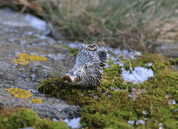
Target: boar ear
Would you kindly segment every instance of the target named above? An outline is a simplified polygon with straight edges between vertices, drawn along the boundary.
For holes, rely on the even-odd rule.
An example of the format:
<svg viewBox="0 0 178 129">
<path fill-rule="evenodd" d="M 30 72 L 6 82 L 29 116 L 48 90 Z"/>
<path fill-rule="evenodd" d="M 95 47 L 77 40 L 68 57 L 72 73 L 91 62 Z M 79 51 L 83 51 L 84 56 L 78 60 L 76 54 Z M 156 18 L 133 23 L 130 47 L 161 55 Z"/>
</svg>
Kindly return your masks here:
<svg viewBox="0 0 178 129">
<path fill-rule="evenodd" d="M 105 66 L 106 64 L 107 54 L 107 50 L 99 50 L 98 53 L 100 61 L 101 61 L 100 66 Z"/>
<path fill-rule="evenodd" d="M 88 44 L 90 45 L 86 45 L 86 50 L 95 51 L 99 48 L 98 47 L 96 44 Z"/>
</svg>

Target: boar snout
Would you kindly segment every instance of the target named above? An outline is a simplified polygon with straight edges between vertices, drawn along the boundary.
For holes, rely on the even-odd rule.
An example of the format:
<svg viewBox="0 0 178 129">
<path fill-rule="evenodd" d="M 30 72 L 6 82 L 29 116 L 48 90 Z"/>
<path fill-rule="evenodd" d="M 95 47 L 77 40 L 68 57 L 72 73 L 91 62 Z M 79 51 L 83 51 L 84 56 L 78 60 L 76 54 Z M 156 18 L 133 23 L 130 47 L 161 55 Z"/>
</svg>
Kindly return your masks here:
<svg viewBox="0 0 178 129">
<path fill-rule="evenodd" d="M 76 80 L 74 76 L 69 75 L 65 75 L 63 78 L 63 82 L 69 84 L 70 85 L 74 85 L 75 84 L 75 80 Z"/>
</svg>

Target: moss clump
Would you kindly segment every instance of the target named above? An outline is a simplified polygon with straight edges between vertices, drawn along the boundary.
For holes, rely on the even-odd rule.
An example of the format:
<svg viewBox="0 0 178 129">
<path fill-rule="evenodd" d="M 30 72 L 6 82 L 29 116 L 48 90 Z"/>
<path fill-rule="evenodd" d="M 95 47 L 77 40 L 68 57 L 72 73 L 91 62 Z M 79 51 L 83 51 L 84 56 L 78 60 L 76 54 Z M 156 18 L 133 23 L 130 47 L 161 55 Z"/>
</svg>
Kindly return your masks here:
<svg viewBox="0 0 178 129">
<path fill-rule="evenodd" d="M 0 128 L 3 129 L 15 129 L 27 127 L 33 127 L 37 129 L 69 129 L 69 126 L 68 128 L 65 122 L 58 121 L 60 122 L 54 122 L 49 119 L 40 119 L 36 113 L 31 109 L 22 109 L 24 108 L 13 109 L 9 110 L 6 106 L 1 112 L 0 117 Z"/>
<path fill-rule="evenodd" d="M 38 85 L 37 90 L 41 92 L 49 95 L 50 96 L 56 97 L 68 101 L 68 103 L 78 105 L 80 106 L 91 103 L 94 101 L 94 98 L 89 97 L 91 93 L 96 92 L 94 93 L 102 95 L 101 94 L 98 89 L 81 89 L 81 87 L 73 87 L 63 83 L 62 80 L 63 79 L 53 78 L 48 78 L 50 79 L 46 79 Z M 87 98 L 86 96 L 87 93 Z M 93 96 L 92 94 L 91 96 Z"/>
<path fill-rule="evenodd" d="M 44 57 L 35 55 L 35 54 L 30 55 L 28 54 L 23 53 L 19 54 L 19 59 L 18 60 L 14 60 L 14 63 L 19 64 L 25 65 L 30 62 L 27 61 L 25 60 L 35 61 L 39 60 L 40 61 L 47 61 L 48 59 Z"/>
<path fill-rule="evenodd" d="M 78 105 L 82 107 L 81 120 L 83 127 L 88 128 L 140 128 L 159 128 L 159 123 L 162 123 L 164 128 L 168 128 L 173 129 L 178 128 L 178 113 L 174 110 L 178 109 L 178 104 L 169 105 L 169 101 L 172 99 L 178 101 L 178 72 L 172 69 L 171 65 L 168 59 L 161 55 L 153 54 L 144 54 L 143 56 L 139 56 L 137 60 L 123 60 L 124 64 L 125 62 L 124 68 L 129 69 L 130 66 L 134 67 L 138 66 L 142 66 L 147 68 L 151 68 L 154 70 L 155 76 L 146 81 L 141 84 L 134 84 L 130 82 L 124 83 L 124 80 L 120 78 L 122 72 L 121 68 L 118 64 L 112 65 L 111 63 L 111 67 L 103 70 L 103 77 L 101 81 L 100 87 L 92 89 L 83 89 L 79 87 L 71 87 L 62 83 L 61 79 L 47 79 L 40 83 L 38 87 L 38 90 L 44 93 L 60 98 L 64 99 L 69 103 Z M 141 125 L 143 124 L 136 125 L 136 123 L 132 126 L 127 123 L 128 120 L 133 120 L 135 121 L 140 119 L 144 120 L 146 117 L 146 125 Z M 150 62 L 153 64 L 150 66 L 146 65 Z M 147 114 L 142 114 L 144 110 Z M 110 89 L 111 86 L 115 88 L 115 89 Z M 114 90 L 119 88 L 121 90 Z M 135 88 L 135 90 L 132 89 Z"/>
</svg>

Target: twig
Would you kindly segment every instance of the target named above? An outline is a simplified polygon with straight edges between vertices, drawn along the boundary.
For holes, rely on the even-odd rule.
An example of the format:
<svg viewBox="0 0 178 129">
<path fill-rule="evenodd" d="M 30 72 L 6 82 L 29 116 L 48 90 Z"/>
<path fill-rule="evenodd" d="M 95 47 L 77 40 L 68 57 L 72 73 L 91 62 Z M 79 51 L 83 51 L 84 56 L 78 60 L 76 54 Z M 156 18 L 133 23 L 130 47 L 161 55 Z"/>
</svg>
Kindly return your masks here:
<svg viewBox="0 0 178 129">
<path fill-rule="evenodd" d="M 151 100 L 150 99 L 150 104 L 151 108 L 150 106 L 151 116 L 153 113 L 153 109 Z"/>
</svg>

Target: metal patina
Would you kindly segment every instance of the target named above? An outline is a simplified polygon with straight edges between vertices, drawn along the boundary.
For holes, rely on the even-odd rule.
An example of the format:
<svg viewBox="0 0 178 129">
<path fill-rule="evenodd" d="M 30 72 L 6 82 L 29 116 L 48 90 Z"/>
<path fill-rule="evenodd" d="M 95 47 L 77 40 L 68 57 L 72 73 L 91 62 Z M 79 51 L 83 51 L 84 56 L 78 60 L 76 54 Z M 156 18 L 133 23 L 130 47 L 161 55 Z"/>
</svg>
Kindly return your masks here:
<svg viewBox="0 0 178 129">
<path fill-rule="evenodd" d="M 107 55 L 107 50 L 103 49 L 99 49 L 99 47 L 95 44 L 88 44 L 90 45 L 81 44 L 77 57 L 76 62 L 72 69 L 68 70 L 68 71 L 63 78 L 63 82 L 74 86 L 81 86 L 85 87 L 94 86 L 99 86 L 102 78 L 103 72 L 103 66 L 105 66 Z"/>
</svg>

